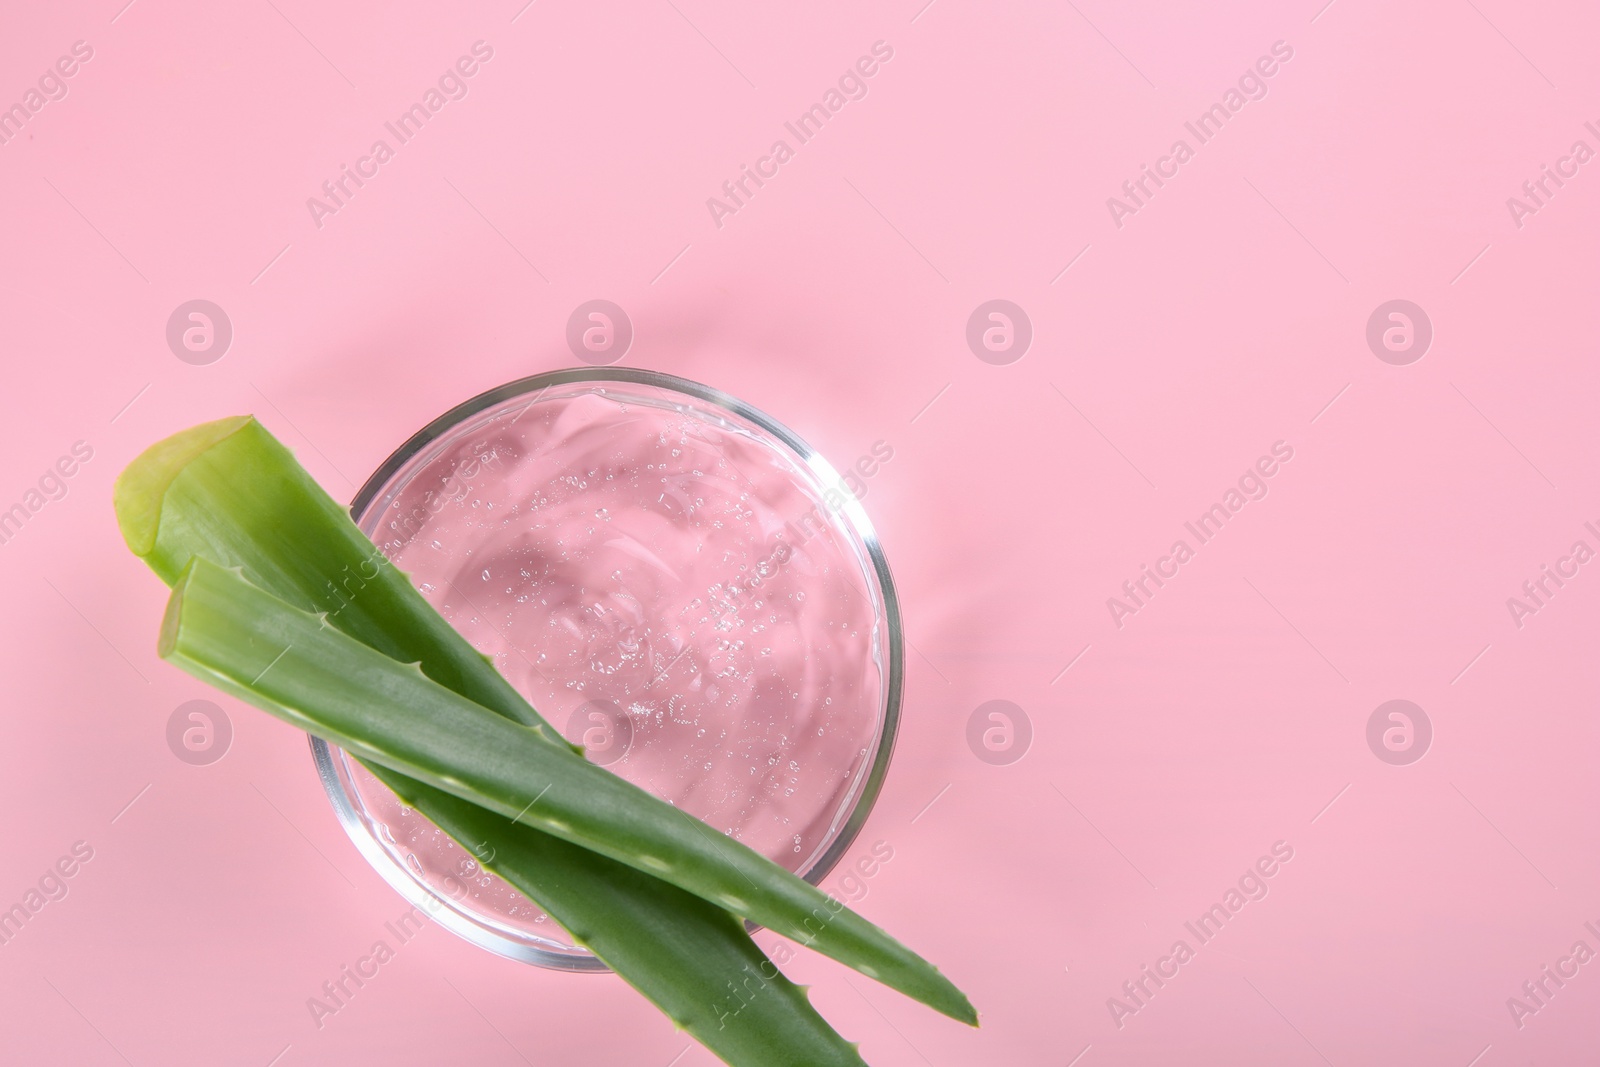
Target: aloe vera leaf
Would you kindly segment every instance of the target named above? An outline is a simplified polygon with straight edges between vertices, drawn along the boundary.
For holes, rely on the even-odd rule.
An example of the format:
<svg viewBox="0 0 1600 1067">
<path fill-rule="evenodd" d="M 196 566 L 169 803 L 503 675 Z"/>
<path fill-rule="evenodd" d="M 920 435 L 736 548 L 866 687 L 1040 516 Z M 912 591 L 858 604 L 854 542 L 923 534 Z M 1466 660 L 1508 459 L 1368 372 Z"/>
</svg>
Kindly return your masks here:
<svg viewBox="0 0 1600 1067">
<path fill-rule="evenodd" d="M 784 979 L 734 916 L 717 906 L 599 854 L 574 846 L 374 764 L 364 764 L 384 784 L 470 851 L 493 857 L 485 866 L 530 898 L 613 970 L 698 1041 L 732 1067 L 865 1067 L 854 1044 L 845 1040 L 817 1013 L 802 989 Z M 298 529 L 328 527 L 336 547 L 350 523 L 342 509 L 313 507 L 326 497 L 283 446 L 251 420 L 231 419 L 198 427 L 151 447 L 118 483 L 117 516 L 155 570 L 176 577 L 191 555 L 221 558 L 279 582 L 272 592 L 305 606 L 328 594 L 325 578 L 298 587 L 291 576 L 317 572 L 283 564 L 285 517 L 295 515 Z M 511 696 L 495 710 L 519 722 L 539 719 L 510 687 L 479 686 L 486 699 Z M 343 569 L 364 574 L 372 546 L 361 537 L 362 552 L 351 556 Z M 484 660 L 466 657 L 466 675 L 495 672 Z M 204 464 L 191 463 L 224 440 L 232 443 Z M 344 629 L 358 617 L 335 612 L 329 622 Z M 240 457 L 255 460 L 254 477 L 242 477 Z M 236 491 L 240 485 L 253 487 L 242 503 Z M 403 633 L 415 649 L 418 630 Z M 462 643 L 452 628 L 450 645 Z"/>
<path fill-rule="evenodd" d="M 582 861 L 587 850 L 504 818 L 457 797 L 381 767 L 374 772 L 402 798 L 428 815 L 440 829 L 487 856 L 482 865 L 538 900 L 553 916 L 578 916 L 567 930 L 655 1003 L 683 1029 L 729 1064 L 757 1067 L 866 1067 L 854 1044 L 845 1041 L 815 1012 L 804 989 L 789 981 L 750 938 L 739 919 L 708 901 L 618 863 L 606 869 Z M 645 900 L 673 917 L 668 924 L 639 924 L 629 913 Z"/>
<path fill-rule="evenodd" d="M 288 597 L 296 606 L 326 613 L 333 626 L 399 661 L 418 661 L 426 676 L 497 713 L 527 724 L 545 724 L 500 674 L 423 599 L 404 575 L 393 569 L 341 509 L 253 417 L 241 416 L 198 425 L 150 446 L 118 479 L 114 495 L 119 524 L 130 548 L 171 585 L 194 555 L 203 555 L 223 565 L 237 567 L 255 584 Z M 976 1026 L 976 1014 L 964 996 L 931 966 L 852 914 L 913 963 L 914 980 L 900 984 L 892 967 L 883 981 L 953 1017 Z M 852 954 L 834 951 L 834 923 L 799 939 L 853 967 Z M 876 977 L 880 971 L 868 958 L 861 972 Z M 539 735 L 563 745 L 553 728 Z"/>
<path fill-rule="evenodd" d="M 158 644 L 161 656 L 197 677 L 351 752 L 501 814 L 650 873 L 824 953 L 955 1018 L 976 1022 L 970 1003 L 938 970 L 846 906 L 746 847 L 575 754 L 537 738 L 546 728 L 518 726 L 426 678 L 416 664 L 401 664 L 249 583 L 241 574 L 196 556 L 173 588 Z"/>
<path fill-rule="evenodd" d="M 251 416 L 239 416 L 193 426 L 151 446 L 121 473 L 113 493 L 118 521 L 129 547 L 171 585 L 196 554 L 240 570 L 251 582 L 308 611 L 325 612 L 332 626 L 399 661 L 418 661 L 427 677 L 495 712 L 521 723 L 548 726 L 496 669 L 436 612 L 297 462 L 291 453 Z M 977 1016 L 963 995 L 932 967 L 918 960 L 925 973 L 922 982 L 901 990 L 972 1026 Z M 914 991 L 924 985 L 938 992 L 937 1004 Z M 831 956 L 829 937 L 810 943 Z M 564 745 L 554 729 L 540 735 Z"/>
</svg>

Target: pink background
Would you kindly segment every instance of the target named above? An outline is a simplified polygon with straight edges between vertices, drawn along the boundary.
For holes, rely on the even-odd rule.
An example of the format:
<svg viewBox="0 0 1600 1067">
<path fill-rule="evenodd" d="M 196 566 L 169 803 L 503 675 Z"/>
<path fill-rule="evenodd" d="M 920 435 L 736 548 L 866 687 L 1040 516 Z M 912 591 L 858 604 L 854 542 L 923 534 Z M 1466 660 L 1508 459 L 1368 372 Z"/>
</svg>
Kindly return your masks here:
<svg viewBox="0 0 1600 1067">
<path fill-rule="evenodd" d="M 396 4 L 108 2 L 13 11 L 0 41 L 0 105 L 19 99 L 79 39 L 95 54 L 0 153 L 0 346 L 5 362 L 0 508 L 11 506 L 79 439 L 95 456 L 0 552 L 6 701 L 0 752 L 0 907 L 10 907 L 80 839 L 95 855 L 0 953 L 7 1059 L 72 1064 L 707 1064 L 713 1060 L 613 977 L 569 976 L 502 961 L 430 926 L 319 1031 L 304 1003 L 406 910 L 337 827 L 298 733 L 232 702 L 233 747 L 218 764 L 190 767 L 168 751 L 164 726 L 178 703 L 211 694 L 152 654 L 163 590 L 122 548 L 109 507 L 112 478 L 148 442 L 198 420 L 253 411 L 342 499 L 409 433 L 454 403 L 511 378 L 578 363 L 563 339 L 568 314 L 592 297 L 617 301 L 637 330 L 624 361 L 716 385 L 770 412 L 845 467 L 881 438 L 895 449 L 864 498 L 899 580 L 914 650 L 896 763 L 855 853 L 882 839 L 895 850 L 859 907 L 939 963 L 973 996 L 985 1025 L 972 1032 L 810 954 L 788 968 L 873 1064 L 1580 1064 L 1600 1043 L 1600 964 L 1589 963 L 1519 1029 L 1506 1002 L 1600 923 L 1595 714 L 1600 577 L 1589 564 L 1519 629 L 1505 602 L 1600 522 L 1594 294 L 1600 163 L 1589 163 L 1519 228 L 1505 202 L 1600 120 L 1594 12 L 1575 2 L 1115 4 L 1100 0 L 1005 7 L 956 0 L 751 6 L 717 2 Z M 305 204 L 479 39 L 494 58 L 320 230 Z M 895 50 L 868 86 L 719 229 L 705 204 L 880 39 Z M 1107 1004 L 1278 840 L 1295 850 L 1269 887 L 1119 1028 Z M 1120 629 L 1105 604 L 1279 439 L 1295 457 Z M 1280 39 L 1294 58 L 1135 215 L 1115 225 L 1105 204 Z M 1001 367 L 978 360 L 963 337 L 972 309 L 995 297 L 1025 308 L 1036 334 L 1023 359 Z M 236 336 L 219 362 L 182 363 L 163 337 L 172 309 L 199 297 L 224 307 Z M 1424 359 L 1394 367 L 1367 348 L 1367 317 L 1392 298 L 1419 303 L 1436 332 Z M 1395 697 L 1420 704 L 1435 730 L 1424 759 L 1393 767 L 1367 747 L 1367 717 Z M 995 767 L 967 747 L 968 717 L 995 698 L 1016 702 L 1034 728 L 1024 759 Z"/>
</svg>

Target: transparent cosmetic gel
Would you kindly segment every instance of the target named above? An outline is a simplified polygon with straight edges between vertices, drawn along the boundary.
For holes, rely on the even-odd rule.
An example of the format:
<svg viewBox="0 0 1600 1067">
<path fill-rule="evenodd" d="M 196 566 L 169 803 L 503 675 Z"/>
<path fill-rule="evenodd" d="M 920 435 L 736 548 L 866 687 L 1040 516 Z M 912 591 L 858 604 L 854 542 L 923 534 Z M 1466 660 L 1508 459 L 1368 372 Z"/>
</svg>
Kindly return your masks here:
<svg viewBox="0 0 1600 1067">
<path fill-rule="evenodd" d="M 865 515 L 829 466 L 785 428 L 732 398 L 682 379 L 614 368 L 559 372 L 513 383 L 460 406 L 418 434 L 376 473 L 355 503 L 357 522 L 433 604 L 568 739 L 586 746 L 587 757 L 816 883 L 826 874 L 865 819 L 886 769 L 898 716 L 901 658 L 898 615 L 889 574 Z M 312 742 L 319 770 L 345 826 L 374 866 L 406 896 L 460 935 L 504 955 L 565 969 L 600 969 L 599 963 L 542 913 L 335 748 Z"/>
</svg>

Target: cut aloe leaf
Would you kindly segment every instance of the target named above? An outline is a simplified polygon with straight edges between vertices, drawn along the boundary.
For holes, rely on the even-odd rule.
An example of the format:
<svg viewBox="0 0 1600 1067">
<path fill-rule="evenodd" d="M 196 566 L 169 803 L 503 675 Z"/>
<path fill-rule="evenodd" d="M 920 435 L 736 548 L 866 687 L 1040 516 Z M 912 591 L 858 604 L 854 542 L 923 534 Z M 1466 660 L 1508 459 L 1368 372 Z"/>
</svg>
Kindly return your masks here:
<svg viewBox="0 0 1600 1067">
<path fill-rule="evenodd" d="M 119 522 L 130 547 L 171 585 L 196 554 L 238 568 L 253 582 L 303 609 L 327 612 L 332 626 L 398 660 L 418 661 L 427 676 L 510 720 L 536 726 L 544 721 L 473 647 L 459 635 L 387 561 L 276 439 L 252 418 L 242 417 L 200 425 L 151 446 L 118 479 L 115 496 Z M 693 951 L 675 961 L 610 959 L 597 948 L 600 958 L 666 1010 L 651 988 L 659 989 L 694 962 Z M 643 929 L 671 928 L 677 915 L 657 903 L 672 896 L 666 883 L 645 876 L 629 906 Z M 505 876 L 567 927 L 593 929 L 621 919 L 574 897 L 566 913 L 557 913 L 511 866 Z M 633 886 L 634 871 L 596 853 L 569 847 L 563 852 L 575 878 Z M 963 996 L 934 972 L 939 1009 L 975 1026 L 977 1018 Z M 759 1002 L 745 1009 L 745 1017 L 768 1010 Z M 531 839 L 541 832 L 520 827 L 517 837 Z M 418 800 L 419 811 L 434 819 L 427 804 Z M 545 871 L 552 878 L 564 876 L 560 867 Z M 914 987 L 903 990 L 923 1000 Z M 349 597 L 352 584 L 362 595 Z"/>
<path fill-rule="evenodd" d="M 518 889 L 686 1032 L 732 1067 L 865 1067 L 853 1043 L 845 1041 L 816 1011 L 803 991 L 782 977 L 735 917 L 719 907 L 615 861 L 511 821 L 378 765 L 363 764 L 389 788 L 470 851 L 494 857 L 484 866 Z M 302 606 L 315 606 L 330 590 L 315 568 L 293 565 L 293 545 L 283 538 L 289 515 L 296 530 L 322 531 L 319 548 L 352 552 L 332 574 L 367 574 L 372 556 L 371 542 L 347 537 L 352 526 L 342 508 L 320 506 L 326 496 L 288 451 L 250 418 L 209 423 L 152 446 L 117 482 L 117 514 L 130 545 L 159 573 L 175 578 L 193 555 L 204 555 L 244 567 L 259 581 L 275 576 L 274 594 Z M 339 612 L 329 619 L 335 626 L 378 643 L 423 653 L 425 660 L 463 663 L 462 677 L 496 673 L 483 660 L 459 654 L 464 642 L 452 628 L 443 634 L 388 617 Z M 497 685 L 498 674 L 475 690 L 494 710 L 515 721 L 537 724 L 539 717 L 509 686 Z M 306 586 L 295 583 L 306 575 L 319 575 Z"/>
<path fill-rule="evenodd" d="M 594 854 L 380 766 L 373 772 L 405 801 L 428 815 L 440 829 L 485 857 L 482 865 L 524 891 L 554 916 L 569 916 L 569 932 L 661 1008 L 675 1023 L 729 1064 L 752 1067 L 866 1067 L 854 1044 L 843 1040 L 812 1007 L 804 989 L 789 981 L 750 938 L 740 920 L 720 907 L 626 866 L 611 863 L 605 870 L 584 859 Z M 643 900 L 656 913 L 671 913 L 671 923 L 640 922 L 633 914 Z"/>
<path fill-rule="evenodd" d="M 973 1019 L 968 1000 L 930 964 L 836 900 L 729 837 L 542 737 L 547 727 L 525 727 L 508 721 L 427 678 L 416 664 L 400 663 L 332 628 L 322 615 L 300 611 L 247 581 L 242 574 L 196 556 L 174 586 L 158 642 L 161 656 L 193 675 L 370 761 L 651 874 L 822 952 L 955 1018 Z"/>
</svg>

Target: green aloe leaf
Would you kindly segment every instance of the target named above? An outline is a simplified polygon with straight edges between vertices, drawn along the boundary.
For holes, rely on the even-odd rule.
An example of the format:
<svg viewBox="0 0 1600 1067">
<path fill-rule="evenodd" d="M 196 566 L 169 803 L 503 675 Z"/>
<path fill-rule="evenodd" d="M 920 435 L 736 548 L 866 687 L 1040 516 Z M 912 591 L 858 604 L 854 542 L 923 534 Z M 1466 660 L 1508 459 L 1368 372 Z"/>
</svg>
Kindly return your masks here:
<svg viewBox="0 0 1600 1067">
<path fill-rule="evenodd" d="M 419 661 L 427 676 L 514 721 L 536 726 L 544 721 L 385 559 L 284 448 L 252 418 L 240 417 L 200 425 L 154 445 L 124 472 L 115 489 L 118 520 L 131 548 L 171 585 L 195 554 L 240 568 L 251 581 L 304 609 L 327 612 L 331 625 L 399 660 Z M 787 983 L 774 983 L 775 996 L 755 998 L 738 1016 L 744 1027 L 693 1025 L 711 992 L 749 987 L 748 965 L 764 976 L 773 968 L 728 913 L 649 875 L 475 807 L 376 765 L 368 768 L 442 828 L 472 826 L 472 841 L 453 834 L 471 849 L 496 830 L 513 844 L 498 850 L 498 872 L 570 930 L 589 931 L 596 955 L 675 1020 L 690 1019 L 689 1032 L 731 1064 L 854 1064 L 860 1058 Z M 976 1023 L 963 997 L 957 1018 Z M 563 896 L 562 884 L 589 888 Z M 742 1037 L 763 1035 L 753 1048 Z M 482 824 L 460 822 L 463 811 Z"/>
</svg>

